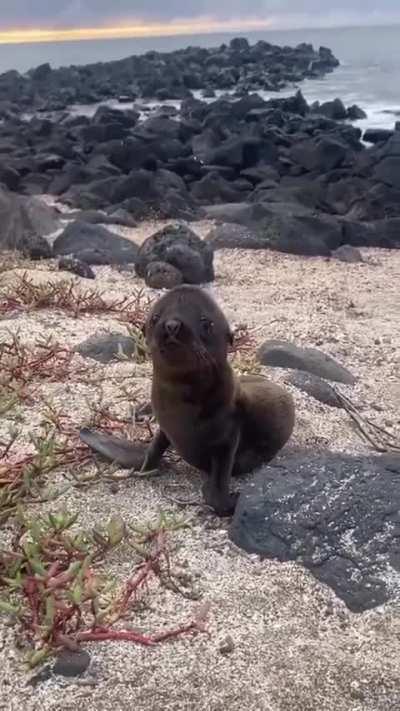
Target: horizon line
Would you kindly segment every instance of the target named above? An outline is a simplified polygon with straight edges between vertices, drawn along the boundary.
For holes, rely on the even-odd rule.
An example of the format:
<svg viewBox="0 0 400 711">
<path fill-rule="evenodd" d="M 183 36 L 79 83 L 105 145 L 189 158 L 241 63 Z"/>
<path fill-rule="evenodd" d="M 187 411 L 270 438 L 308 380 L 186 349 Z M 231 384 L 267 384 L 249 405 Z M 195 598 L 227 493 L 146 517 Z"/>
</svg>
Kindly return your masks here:
<svg viewBox="0 0 400 711">
<path fill-rule="evenodd" d="M 193 21 L 179 21 L 168 23 L 131 24 L 124 26 L 98 27 L 66 28 L 61 29 L 51 28 L 45 29 L 39 28 L 0 30 L 0 45 L 31 44 L 43 44 L 55 42 L 66 42 L 123 39 L 148 39 L 161 37 L 188 36 L 199 34 L 209 34 L 254 31 L 295 31 L 325 29 L 341 29 L 363 27 L 391 26 L 395 23 L 388 20 L 374 23 L 351 22 L 346 24 L 328 25 L 281 26 L 277 25 L 271 20 L 250 19 L 246 20 L 236 19 L 224 21 L 216 21 L 211 18 L 199 18 Z"/>
<path fill-rule="evenodd" d="M 44 43 L 51 42 L 86 41 L 104 39 L 131 39 L 171 36 L 189 35 L 202 33 L 206 34 L 225 31 L 229 32 L 271 29 L 271 20 L 254 19 L 244 20 L 236 19 L 225 21 L 216 21 L 208 17 L 190 21 L 173 21 L 169 23 L 130 23 L 126 25 L 89 27 L 12 29 L 8 30 L 0 30 L 0 44 Z"/>
</svg>

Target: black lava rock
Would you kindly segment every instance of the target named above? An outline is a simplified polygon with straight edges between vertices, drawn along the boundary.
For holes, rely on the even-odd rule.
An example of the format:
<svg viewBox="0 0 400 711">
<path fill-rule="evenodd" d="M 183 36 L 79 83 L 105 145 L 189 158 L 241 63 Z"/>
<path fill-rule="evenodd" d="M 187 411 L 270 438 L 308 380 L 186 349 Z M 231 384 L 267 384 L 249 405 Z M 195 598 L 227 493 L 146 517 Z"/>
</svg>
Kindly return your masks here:
<svg viewBox="0 0 400 711">
<path fill-rule="evenodd" d="M 85 650 L 81 650 L 78 652 L 62 651 L 56 661 L 53 668 L 53 674 L 60 675 L 66 677 L 77 677 L 82 675 L 86 671 L 89 666 L 91 659 L 90 655 Z"/>
<path fill-rule="evenodd" d="M 172 265 L 166 262 L 150 262 L 146 269 L 145 282 L 148 287 L 155 289 L 171 289 L 183 283 L 183 277 L 181 271 Z"/>
<path fill-rule="evenodd" d="M 361 612 L 375 607 L 391 599 L 394 593 L 390 583 L 391 570 L 396 579 L 400 572 L 400 556 L 398 542 L 400 531 L 400 490 L 398 485 L 400 474 L 400 455 L 389 455 L 362 457 L 329 452 L 294 453 L 281 456 L 276 463 L 259 470 L 252 481 L 245 485 L 239 497 L 229 534 L 234 543 L 248 552 L 279 561 L 296 561 L 304 565 L 321 582 L 331 587 L 353 612 Z"/>
<path fill-rule="evenodd" d="M 342 245 L 337 249 L 332 252 L 332 257 L 342 262 L 349 263 L 363 263 L 364 261 L 363 257 L 359 249 L 350 245 Z"/>
<path fill-rule="evenodd" d="M 120 358 L 130 358 L 136 352 L 136 344 L 134 339 L 119 333 L 110 333 L 108 334 L 96 334 L 90 337 L 79 345 L 75 347 L 75 350 L 85 357 L 93 359 L 104 364 Z"/>
<path fill-rule="evenodd" d="M 4 250 L 23 249 L 32 259 L 45 258 L 51 257 L 51 250 L 49 245 L 43 237 L 59 229 L 59 221 L 56 211 L 35 198 L 19 195 L 4 189 L 0 186 L 0 252 Z"/>
<path fill-rule="evenodd" d="M 372 129 L 368 129 L 364 132 L 363 139 L 366 142 L 374 144 L 383 143 L 390 139 L 394 135 L 394 131 L 389 129 L 377 128 Z"/>
<path fill-rule="evenodd" d="M 53 246 L 54 255 L 71 255 L 80 260 L 90 264 L 118 264 L 135 263 L 138 251 L 138 247 L 132 242 L 127 240 L 99 225 L 76 221 L 68 225 L 62 233 L 56 239 Z"/>
<path fill-rule="evenodd" d="M 44 259 L 49 259 L 53 256 L 52 249 L 48 241 L 42 236 L 35 234 L 28 235 L 25 235 L 21 240 L 19 247 L 23 255 L 34 261 L 38 261 Z"/>
<path fill-rule="evenodd" d="M 16 72 L 6 72 L 0 76 L 0 99 L 13 104 L 37 107 L 47 111 L 64 110 L 69 103 L 93 103 L 137 96 L 156 98 L 161 101 L 191 99 L 191 90 L 207 89 L 208 92 L 220 89 L 234 89 L 246 98 L 249 89 L 253 91 L 268 88 L 277 90 L 294 81 L 300 81 L 308 76 L 317 77 L 331 72 L 339 63 L 328 48 L 321 48 L 317 51 L 309 44 L 304 43 L 296 47 L 279 47 L 260 41 L 251 46 L 246 39 L 238 37 L 231 44 L 207 49 L 191 47 L 171 52 L 149 52 L 119 60 L 88 65 L 64 67 L 53 69 L 47 64 L 37 67 L 24 76 Z M 116 126 L 128 128 L 136 125 L 137 111 L 121 111 L 102 105 L 97 111 L 91 122 L 93 128 Z"/>
<path fill-rule="evenodd" d="M 63 257 L 58 260 L 58 268 L 64 271 L 68 271 L 79 276 L 83 278 L 90 279 L 95 279 L 95 275 L 93 271 L 88 264 L 72 257 Z"/>
<path fill-rule="evenodd" d="M 209 282 L 214 279 L 213 258 L 213 252 L 212 248 L 187 227 L 180 225 L 170 225 L 146 239 L 139 249 L 136 261 L 136 274 L 145 279 L 149 263 L 154 262 L 166 262 L 170 264 L 181 272 L 184 283 L 197 284 Z"/>
<path fill-rule="evenodd" d="M 270 340 L 265 342 L 260 348 L 258 352 L 258 357 L 261 363 L 268 366 L 293 369 L 308 372 L 319 377 L 345 384 L 352 385 L 356 382 L 356 378 L 345 368 L 339 364 L 330 356 L 316 349 L 310 348 L 302 348 L 290 342 L 274 340 Z"/>
<path fill-rule="evenodd" d="M 323 379 L 309 373 L 299 371 L 295 371 L 285 380 L 287 382 L 321 403 L 339 409 L 343 408 L 341 401 L 330 384 Z"/>
<path fill-rule="evenodd" d="M 206 236 L 205 240 L 211 245 L 214 250 L 219 249 L 258 249 L 264 247 L 265 243 L 262 237 L 253 230 L 243 225 L 232 223 L 224 223 L 214 227 Z"/>
</svg>

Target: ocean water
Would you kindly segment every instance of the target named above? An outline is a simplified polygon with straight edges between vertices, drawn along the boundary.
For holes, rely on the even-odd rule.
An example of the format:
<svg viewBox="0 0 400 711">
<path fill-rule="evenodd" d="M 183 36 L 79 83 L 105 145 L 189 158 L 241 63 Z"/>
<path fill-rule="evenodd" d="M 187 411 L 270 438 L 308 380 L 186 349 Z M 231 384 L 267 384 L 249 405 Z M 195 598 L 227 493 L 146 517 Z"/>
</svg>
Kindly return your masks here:
<svg viewBox="0 0 400 711">
<path fill-rule="evenodd" d="M 400 119 L 400 25 L 388 27 L 374 27 L 261 32 L 245 33 L 251 43 L 261 38 L 276 44 L 294 46 L 303 41 L 310 42 L 317 48 L 321 45 L 330 47 L 341 63 L 340 67 L 323 79 L 303 82 L 299 85 L 308 101 L 326 101 L 339 96 L 347 106 L 356 103 L 367 112 L 368 118 L 358 122 L 361 128 L 372 127 L 393 127 L 395 121 Z M 216 46 L 229 41 L 233 34 L 211 34 L 198 36 L 121 40 L 108 40 L 79 42 L 14 45 L 0 45 L 0 72 L 13 68 L 23 72 L 44 62 L 49 62 L 54 67 L 113 60 L 154 49 L 167 51 L 191 45 L 204 46 Z M 283 96 L 292 94 L 296 87 L 292 87 L 279 94 Z M 265 97 L 273 95 L 265 93 Z"/>
</svg>

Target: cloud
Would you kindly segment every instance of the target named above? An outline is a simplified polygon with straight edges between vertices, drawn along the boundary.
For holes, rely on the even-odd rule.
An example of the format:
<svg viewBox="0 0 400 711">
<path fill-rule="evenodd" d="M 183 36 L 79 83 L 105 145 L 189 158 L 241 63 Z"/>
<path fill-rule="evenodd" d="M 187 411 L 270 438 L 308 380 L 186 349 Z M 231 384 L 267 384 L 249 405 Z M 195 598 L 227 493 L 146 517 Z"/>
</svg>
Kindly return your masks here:
<svg viewBox="0 0 400 711">
<path fill-rule="evenodd" d="M 145 0 L 33 0 L 1 0 L 0 30 L 15 27 L 28 27 L 101 26 L 137 20 L 151 22 L 206 17 L 223 20 L 246 18 L 257 18 L 263 21 L 272 19 L 274 25 L 289 26 L 302 26 L 325 22 L 330 25 L 340 24 L 347 19 L 363 22 L 367 17 L 369 21 L 400 18 L 399 0 L 351 0 L 333 0 L 328 11 L 325 3 L 320 0 L 217 0 Z"/>
</svg>

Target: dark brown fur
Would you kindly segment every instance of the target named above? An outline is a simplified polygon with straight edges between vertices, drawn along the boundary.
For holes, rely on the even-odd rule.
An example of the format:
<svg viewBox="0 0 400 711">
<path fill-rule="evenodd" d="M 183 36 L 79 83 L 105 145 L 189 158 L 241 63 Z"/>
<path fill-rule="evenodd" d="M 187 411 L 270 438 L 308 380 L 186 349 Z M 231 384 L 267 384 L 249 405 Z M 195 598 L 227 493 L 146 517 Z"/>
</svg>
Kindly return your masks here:
<svg viewBox="0 0 400 711">
<path fill-rule="evenodd" d="M 291 395 L 279 386 L 259 376 L 235 376 L 227 360 L 228 350 L 232 338 L 229 326 L 221 310 L 206 292 L 197 287 L 184 285 L 171 290 L 158 300 L 147 319 L 145 332 L 153 363 L 152 406 L 159 428 L 147 452 L 141 471 L 148 471 L 157 468 L 165 451 L 172 446 L 185 461 L 205 474 L 203 493 L 206 502 L 221 516 L 232 514 L 235 504 L 235 496 L 230 493 L 231 476 L 250 471 L 260 464 L 271 460 L 290 438 L 294 425 L 294 404 Z M 90 446 L 118 462 L 118 447 L 114 438 L 111 450 L 107 452 L 107 446 L 97 447 L 92 435 Z M 120 453 L 125 465 L 127 461 L 127 442 Z"/>
</svg>

